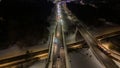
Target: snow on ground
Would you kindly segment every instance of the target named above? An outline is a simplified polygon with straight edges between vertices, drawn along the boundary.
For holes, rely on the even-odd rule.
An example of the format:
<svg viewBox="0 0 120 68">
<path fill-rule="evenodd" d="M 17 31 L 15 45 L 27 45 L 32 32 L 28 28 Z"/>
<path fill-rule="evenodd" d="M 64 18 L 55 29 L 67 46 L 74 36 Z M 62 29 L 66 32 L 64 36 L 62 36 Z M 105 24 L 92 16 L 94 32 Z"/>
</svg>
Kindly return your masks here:
<svg viewBox="0 0 120 68">
<path fill-rule="evenodd" d="M 13 46 L 8 48 L 8 49 L 1 50 L 0 53 L 0 60 L 8 58 L 13 57 L 20 55 L 25 54 L 28 49 L 31 53 L 32 52 L 41 51 L 48 48 L 48 45 L 47 44 L 41 45 L 43 44 L 39 45 L 41 44 L 37 45 L 36 45 L 32 47 L 27 47 L 23 49 L 20 49 L 17 45 L 13 45 Z"/>
<path fill-rule="evenodd" d="M 20 51 L 22 50 L 17 46 L 15 45 L 7 49 L 3 50 L 0 51 L 0 59 L 10 58 L 11 57 L 20 55 L 24 54 L 24 51 Z"/>
<path fill-rule="evenodd" d="M 38 62 L 37 62 L 28 68 L 45 68 L 46 62 L 46 60 L 42 60 Z"/>
<path fill-rule="evenodd" d="M 100 63 L 95 57 L 89 49 L 83 49 L 76 52 L 73 52 L 69 54 L 71 62 L 71 68 L 104 68 Z"/>
<path fill-rule="evenodd" d="M 67 37 L 66 38 L 66 43 L 68 44 L 76 42 L 75 37 L 77 36 L 74 34 L 72 34 Z"/>
<path fill-rule="evenodd" d="M 118 66 L 120 68 L 120 62 L 119 62 L 115 60 L 113 60 Z"/>
</svg>

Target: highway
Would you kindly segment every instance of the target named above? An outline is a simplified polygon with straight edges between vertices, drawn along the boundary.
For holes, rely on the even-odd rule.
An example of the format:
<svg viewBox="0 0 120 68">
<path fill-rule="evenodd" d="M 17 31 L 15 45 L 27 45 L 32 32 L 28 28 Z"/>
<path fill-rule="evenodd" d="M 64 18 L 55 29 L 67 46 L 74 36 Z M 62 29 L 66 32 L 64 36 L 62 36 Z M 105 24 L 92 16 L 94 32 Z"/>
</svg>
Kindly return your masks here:
<svg viewBox="0 0 120 68">
<path fill-rule="evenodd" d="M 68 68 L 68 67 L 67 63 L 68 65 L 67 57 L 67 51 L 66 44 L 64 38 L 63 24 L 62 11 L 61 6 L 61 2 L 56 3 L 56 7 L 55 5 L 56 9 L 56 28 L 54 29 L 53 38 L 52 37 L 53 40 L 51 45 L 51 49 L 49 49 L 49 56 L 51 56 L 47 59 L 49 60 L 47 63 L 46 68 Z"/>
<path fill-rule="evenodd" d="M 78 20 L 69 10 L 66 6 L 67 5 L 64 5 L 64 9 L 69 17 L 70 15 L 72 19 L 68 19 L 74 21 L 73 24 L 73 25 L 77 25 L 75 26 L 79 29 L 78 30 L 83 37 L 87 43 L 89 45 L 90 49 L 95 56 L 104 67 L 109 68 L 118 68 L 118 66 L 111 60 L 113 59 L 111 59 L 101 51 L 98 49 L 98 46 L 101 45 L 97 40 L 97 39 L 93 37 L 91 33 L 87 30 L 87 26 Z"/>
<path fill-rule="evenodd" d="M 32 61 L 36 60 L 34 61 L 41 59 L 46 59 L 48 55 L 48 53 L 47 55 L 48 49 L 45 49 L 45 50 L 32 53 L 28 53 L 14 57 L 9 58 L 1 60 L 0 61 L 0 68 L 8 67 L 21 64 L 28 62 L 34 60 Z"/>
</svg>

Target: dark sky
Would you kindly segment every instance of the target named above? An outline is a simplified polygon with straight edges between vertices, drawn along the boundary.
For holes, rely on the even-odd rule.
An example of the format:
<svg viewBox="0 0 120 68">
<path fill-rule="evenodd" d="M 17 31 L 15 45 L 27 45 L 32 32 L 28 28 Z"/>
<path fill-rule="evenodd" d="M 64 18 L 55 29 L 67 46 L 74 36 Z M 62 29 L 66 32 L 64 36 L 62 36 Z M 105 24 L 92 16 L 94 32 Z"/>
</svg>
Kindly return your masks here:
<svg viewBox="0 0 120 68">
<path fill-rule="evenodd" d="M 120 0 L 114 0 L 116 1 L 112 0 L 113 1 L 109 0 L 102 0 L 107 2 L 103 3 L 102 3 L 97 0 L 90 0 L 94 2 L 90 3 L 88 2 L 85 2 L 89 4 L 85 5 L 81 5 L 77 3 L 71 2 L 72 3 L 68 3 L 68 6 L 71 11 L 80 19 L 86 22 L 88 22 L 88 24 L 93 24 L 96 22 L 92 22 L 99 18 L 103 18 L 107 20 L 108 21 L 118 24 L 120 24 L 119 21 L 120 23 L 120 12 L 119 14 L 120 10 L 120 2 L 117 2 Z M 96 6 L 96 8 L 89 5 L 91 5 L 91 4 Z M 86 1 L 88 0 L 84 0 Z"/>
<path fill-rule="evenodd" d="M 49 3 L 45 0 L 4 0 L 4 2 L 2 4 L 2 8 L 3 14 L 2 12 L 3 16 L 9 17 L 10 16 L 14 16 L 12 17 L 19 16 L 17 17 L 22 16 L 33 16 L 31 15 L 36 16 L 41 16 L 38 18 L 43 19 L 47 18 L 45 17 L 48 16 L 49 13 L 50 15 L 51 7 L 52 7 L 51 3 Z"/>
<path fill-rule="evenodd" d="M 46 28 L 50 26 L 48 21 L 47 20 L 48 17 L 50 16 L 52 8 L 53 8 L 53 4 L 50 2 L 45 1 L 47 0 L 5 0 L 1 2 L 0 6 L 1 10 L 0 13 L 0 17 L 3 17 L 4 20 L 2 21 L 0 21 L 1 22 L 0 25 L 0 30 L 1 30 L 0 34 L 1 40 L 0 38 L 1 49 L 4 48 L 8 47 L 8 45 L 10 45 L 11 43 L 11 45 L 16 43 L 16 41 L 19 41 L 23 43 L 22 45 L 25 44 L 25 46 L 30 46 L 35 45 L 38 41 L 48 37 L 49 32 Z M 36 41 L 37 42 L 35 42 L 32 41 Z M 33 43 L 32 43 L 30 42 L 34 42 Z"/>
</svg>

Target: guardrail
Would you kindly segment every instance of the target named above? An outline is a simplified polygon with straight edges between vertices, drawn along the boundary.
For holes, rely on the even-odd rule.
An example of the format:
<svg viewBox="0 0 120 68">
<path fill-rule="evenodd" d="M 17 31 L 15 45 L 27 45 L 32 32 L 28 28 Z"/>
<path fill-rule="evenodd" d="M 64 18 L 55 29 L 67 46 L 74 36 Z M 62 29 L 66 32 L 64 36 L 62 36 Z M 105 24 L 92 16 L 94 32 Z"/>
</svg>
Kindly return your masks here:
<svg viewBox="0 0 120 68">
<path fill-rule="evenodd" d="M 50 45 L 49 43 L 49 49 L 47 62 L 45 68 L 48 68 L 50 61 L 51 56 L 51 52 L 53 40 L 53 34 L 51 34 L 50 39 L 50 43 L 49 41 Z"/>
<path fill-rule="evenodd" d="M 65 53 L 65 59 L 66 61 L 65 60 L 66 64 L 66 68 L 71 68 L 69 60 L 67 51 L 68 51 L 66 46 L 64 33 L 63 28 L 63 26 L 61 24 L 62 30 L 62 34 L 63 40 L 63 44 L 65 51 L 64 49 Z"/>
</svg>

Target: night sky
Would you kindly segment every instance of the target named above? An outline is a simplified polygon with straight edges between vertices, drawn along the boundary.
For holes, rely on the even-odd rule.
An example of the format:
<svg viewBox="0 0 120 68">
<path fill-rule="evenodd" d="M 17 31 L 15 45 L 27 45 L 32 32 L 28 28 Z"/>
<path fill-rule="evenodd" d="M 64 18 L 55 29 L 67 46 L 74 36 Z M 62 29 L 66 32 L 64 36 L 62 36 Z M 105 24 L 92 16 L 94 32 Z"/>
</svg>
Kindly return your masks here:
<svg viewBox="0 0 120 68">
<path fill-rule="evenodd" d="M 0 17 L 2 17 L 2 20 L 0 22 L 0 49 L 4 49 L 7 48 L 12 45 L 17 43 L 18 41 L 22 43 L 23 44 L 19 44 L 20 47 L 24 45 L 25 46 L 32 46 L 36 44 L 40 40 L 47 39 L 48 37 L 49 32 L 47 28 L 48 27 L 50 26 L 49 21 L 47 20 L 49 16 L 50 16 L 52 12 L 52 7 L 53 9 L 54 5 L 52 2 L 48 2 L 47 0 L 2 0 L 2 2 L 0 2 Z M 120 6 L 118 0 L 115 0 L 113 3 L 113 0 L 109 0 L 108 2 L 103 4 L 104 3 L 97 3 L 97 0 L 94 0 L 93 5 L 94 3 L 97 7 L 98 8 L 91 7 L 93 6 L 85 5 L 79 5 L 81 4 L 74 2 L 70 2 L 72 3 L 67 4 L 69 9 L 81 20 L 85 22 L 89 25 L 94 25 L 98 26 L 99 24 L 104 25 L 100 23 L 96 23 L 96 22 L 98 19 L 99 18 L 103 18 L 107 20 L 108 21 L 112 22 L 116 24 L 119 24 L 120 22 L 119 17 L 120 19 Z"/>
<path fill-rule="evenodd" d="M 7 48 L 9 46 L 13 44 L 16 44 L 16 41 L 19 41 L 23 43 L 23 44 L 20 44 L 20 46 L 24 44 L 25 44 L 25 46 L 31 46 L 37 44 L 37 43 L 39 40 L 43 40 L 43 38 L 47 38 L 49 33 L 48 29 L 46 28 L 50 26 L 48 21 L 47 20 L 48 17 L 50 16 L 52 8 L 53 8 L 53 4 L 50 2 L 48 2 L 44 0 L 43 1 L 41 0 L 5 0 L 1 2 L 1 9 L 2 11 L 0 13 L 0 17 L 3 17 L 4 20 L 0 22 L 1 36 L 0 34 L 1 38 L 0 40 L 1 45 L 0 45 L 1 47 L 2 45 L 1 50 L 3 46 L 3 48 Z"/>
<path fill-rule="evenodd" d="M 68 8 L 81 20 L 85 22 L 87 23 L 85 24 L 93 25 L 94 24 L 98 24 L 99 26 L 99 24 L 103 25 L 104 24 L 98 23 L 96 23 L 97 19 L 102 18 L 106 19 L 108 21 L 116 24 L 120 24 L 120 12 L 119 14 L 120 10 L 120 2 L 117 2 L 120 0 L 113 0 L 115 1 L 107 0 L 102 0 L 107 2 L 103 3 L 99 2 L 99 0 L 90 0 L 94 2 L 93 3 L 89 3 L 96 6 L 97 7 L 94 7 L 89 5 L 89 4 L 85 5 L 81 5 L 77 3 L 71 2 L 72 3 L 68 3 Z M 89 0 L 84 0 L 87 1 Z"/>
</svg>

